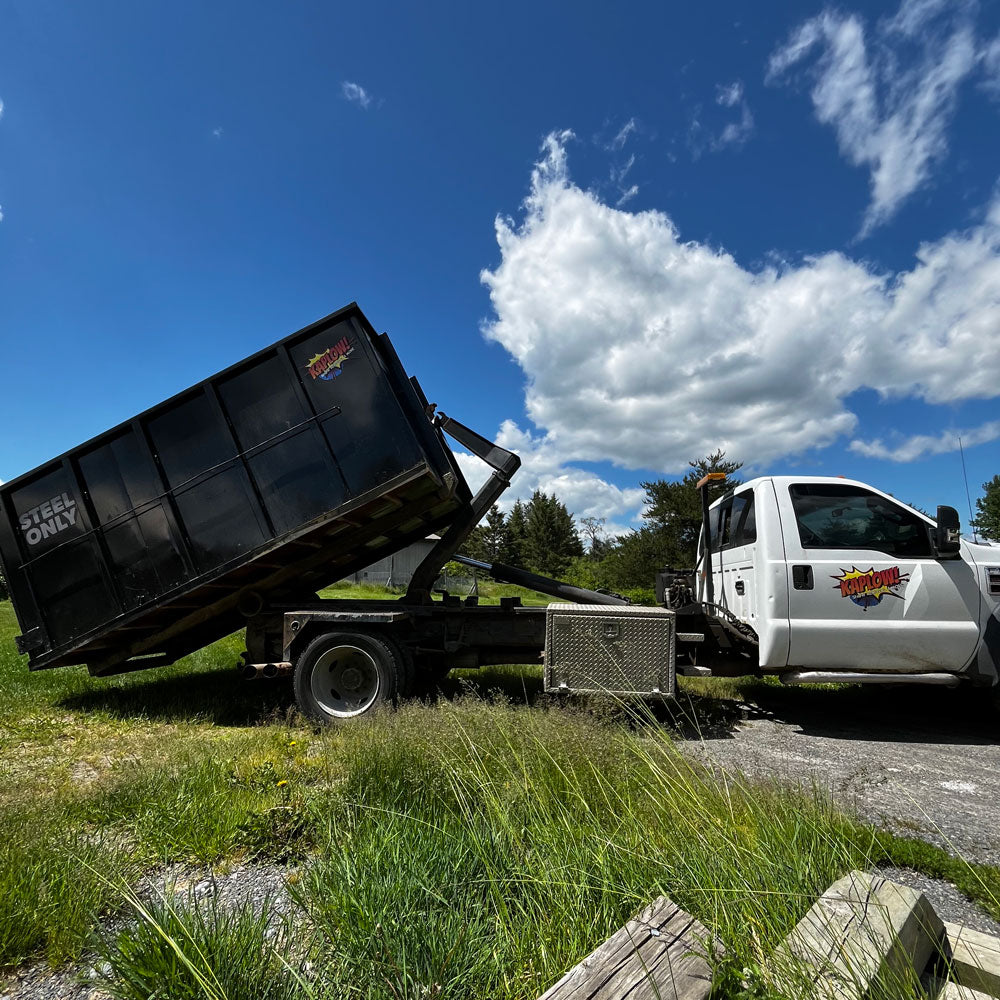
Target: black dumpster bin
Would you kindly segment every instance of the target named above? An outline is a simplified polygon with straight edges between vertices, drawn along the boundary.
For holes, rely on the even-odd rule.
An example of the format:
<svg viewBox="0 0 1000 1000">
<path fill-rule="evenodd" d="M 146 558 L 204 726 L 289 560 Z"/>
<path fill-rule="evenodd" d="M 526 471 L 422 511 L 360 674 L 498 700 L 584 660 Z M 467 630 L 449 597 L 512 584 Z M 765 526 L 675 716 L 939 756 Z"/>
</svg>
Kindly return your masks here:
<svg viewBox="0 0 1000 1000">
<path fill-rule="evenodd" d="M 23 635 L 17 641 L 34 669 L 86 662 L 96 674 L 163 664 L 241 627 L 245 606 L 261 599 L 300 598 L 448 524 L 468 508 L 471 493 L 414 380 L 408 379 L 386 335 L 379 335 L 353 303 L 0 488 L 0 557 Z"/>
</svg>

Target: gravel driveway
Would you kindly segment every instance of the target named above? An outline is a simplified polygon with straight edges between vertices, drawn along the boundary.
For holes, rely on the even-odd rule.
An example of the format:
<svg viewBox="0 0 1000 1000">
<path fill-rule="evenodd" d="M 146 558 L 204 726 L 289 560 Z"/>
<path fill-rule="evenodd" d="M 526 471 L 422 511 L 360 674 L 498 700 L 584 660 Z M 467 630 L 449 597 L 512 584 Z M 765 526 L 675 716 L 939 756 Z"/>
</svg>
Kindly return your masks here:
<svg viewBox="0 0 1000 1000">
<path fill-rule="evenodd" d="M 697 734 L 686 726 L 688 748 L 728 769 L 738 769 L 752 777 L 775 777 L 825 788 L 846 808 L 904 835 L 916 835 L 970 861 L 1000 864 L 1000 714 L 990 710 L 983 699 L 945 689 L 809 689 L 760 686 L 752 689 L 750 702 L 728 704 L 692 697 L 688 703 L 699 723 Z"/>
</svg>

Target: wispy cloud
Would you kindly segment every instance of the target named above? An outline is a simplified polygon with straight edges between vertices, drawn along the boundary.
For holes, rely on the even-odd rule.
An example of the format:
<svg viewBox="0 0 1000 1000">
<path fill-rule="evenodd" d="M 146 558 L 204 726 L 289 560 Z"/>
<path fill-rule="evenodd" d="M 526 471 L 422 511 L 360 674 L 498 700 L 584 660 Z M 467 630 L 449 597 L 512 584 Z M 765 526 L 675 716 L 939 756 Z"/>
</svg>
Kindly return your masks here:
<svg viewBox="0 0 1000 1000">
<path fill-rule="evenodd" d="M 4 103 L 2 99 L 0 99 L 0 119 L 2 119 L 4 111 Z"/>
<path fill-rule="evenodd" d="M 714 104 L 719 108 L 736 110 L 740 117 L 736 120 L 723 123 L 723 116 L 708 109 L 708 115 L 702 103 L 696 106 L 688 135 L 688 145 L 694 159 L 698 159 L 706 150 L 717 152 L 727 147 L 739 147 L 746 143 L 754 129 L 754 119 L 745 95 L 743 81 L 737 80 L 729 84 L 717 85 Z"/>
<path fill-rule="evenodd" d="M 1000 33 L 995 38 L 983 46 L 980 55 L 984 73 L 983 88 L 993 96 L 1000 97 Z"/>
<path fill-rule="evenodd" d="M 608 133 L 614 125 L 606 121 L 601 133 L 594 135 L 592 140 L 594 144 L 609 154 L 612 161 L 609 171 L 610 182 L 616 207 L 620 207 L 633 199 L 640 191 L 639 185 L 631 181 L 625 182 L 637 161 L 636 153 L 625 153 L 625 147 L 636 138 L 646 136 L 646 132 L 635 117 L 631 117 L 608 139 Z"/>
<path fill-rule="evenodd" d="M 216 138 L 220 138 L 224 134 L 224 130 L 222 126 L 218 126 L 212 129 L 212 135 Z"/>
<path fill-rule="evenodd" d="M 607 148 L 610 150 L 621 150 L 630 136 L 636 132 L 637 126 L 636 118 L 632 117 L 621 128 L 611 141 Z"/>
<path fill-rule="evenodd" d="M 618 209 L 630 201 L 639 193 L 639 188 L 637 184 L 633 184 L 625 190 L 624 189 L 615 204 Z"/>
<path fill-rule="evenodd" d="M 373 101 L 372 95 L 363 87 L 357 83 L 349 81 L 343 81 L 341 86 L 343 98 L 348 101 L 356 104 L 363 109 L 367 110 L 371 105 Z"/>
<path fill-rule="evenodd" d="M 934 167 L 948 152 L 947 132 L 955 111 L 960 87 L 984 57 L 975 35 L 971 4 L 953 0 L 904 0 L 895 14 L 870 29 L 861 16 L 830 9 L 802 23 L 770 57 L 767 82 L 782 82 L 792 68 L 816 53 L 811 96 L 817 120 L 834 128 L 841 151 L 852 164 L 869 168 L 872 198 L 864 216 L 860 235 L 864 236 L 891 218 L 909 196 L 929 182 Z M 904 58 L 918 41 L 921 49 L 916 59 Z"/>
<path fill-rule="evenodd" d="M 717 85 L 717 92 L 716 103 L 727 107 L 731 107 L 735 106 L 741 102 L 743 98 L 743 86 L 741 81 L 738 80 L 727 86 Z"/>
<path fill-rule="evenodd" d="M 745 96 L 742 82 L 738 80 L 729 85 L 717 87 L 716 104 L 729 108 L 737 108 L 740 113 L 740 121 L 727 123 L 721 132 L 711 143 L 712 148 L 717 151 L 728 146 L 742 146 L 753 132 L 754 120 Z"/>
<path fill-rule="evenodd" d="M 909 462 L 930 456 L 958 451 L 960 438 L 964 447 L 971 447 L 1000 439 L 1000 421 L 991 421 L 972 429 L 943 431 L 936 435 L 914 435 L 887 446 L 881 438 L 870 441 L 852 440 L 849 446 L 851 451 L 866 457 L 901 462 Z"/>
</svg>

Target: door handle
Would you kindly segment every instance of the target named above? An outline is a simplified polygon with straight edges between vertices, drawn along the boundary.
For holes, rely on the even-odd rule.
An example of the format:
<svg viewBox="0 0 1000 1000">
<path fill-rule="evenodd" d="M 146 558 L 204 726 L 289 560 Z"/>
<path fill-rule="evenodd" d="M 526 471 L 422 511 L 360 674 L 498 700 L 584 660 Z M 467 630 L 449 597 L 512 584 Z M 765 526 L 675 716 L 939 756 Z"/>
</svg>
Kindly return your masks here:
<svg viewBox="0 0 1000 1000">
<path fill-rule="evenodd" d="M 738 580 L 735 584 L 735 590 L 738 595 L 744 595 L 745 591 L 745 586 L 744 581 Z"/>
<path fill-rule="evenodd" d="M 793 588 L 797 590 L 810 590 L 814 589 L 813 572 L 811 565 L 792 565 L 792 574 Z"/>
</svg>

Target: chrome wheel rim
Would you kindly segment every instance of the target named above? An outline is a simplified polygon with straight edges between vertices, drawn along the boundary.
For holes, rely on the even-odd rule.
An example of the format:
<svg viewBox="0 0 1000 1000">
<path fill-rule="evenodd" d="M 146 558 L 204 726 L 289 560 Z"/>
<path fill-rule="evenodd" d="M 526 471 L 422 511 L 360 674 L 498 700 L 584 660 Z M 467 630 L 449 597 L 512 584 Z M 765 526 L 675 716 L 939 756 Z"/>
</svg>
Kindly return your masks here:
<svg viewBox="0 0 1000 1000">
<path fill-rule="evenodd" d="M 352 645 L 338 645 L 322 653 L 313 667 L 310 682 L 312 696 L 321 710 L 332 717 L 347 718 L 362 714 L 374 704 L 380 691 L 381 681 L 376 661 L 368 652 Z"/>
</svg>

